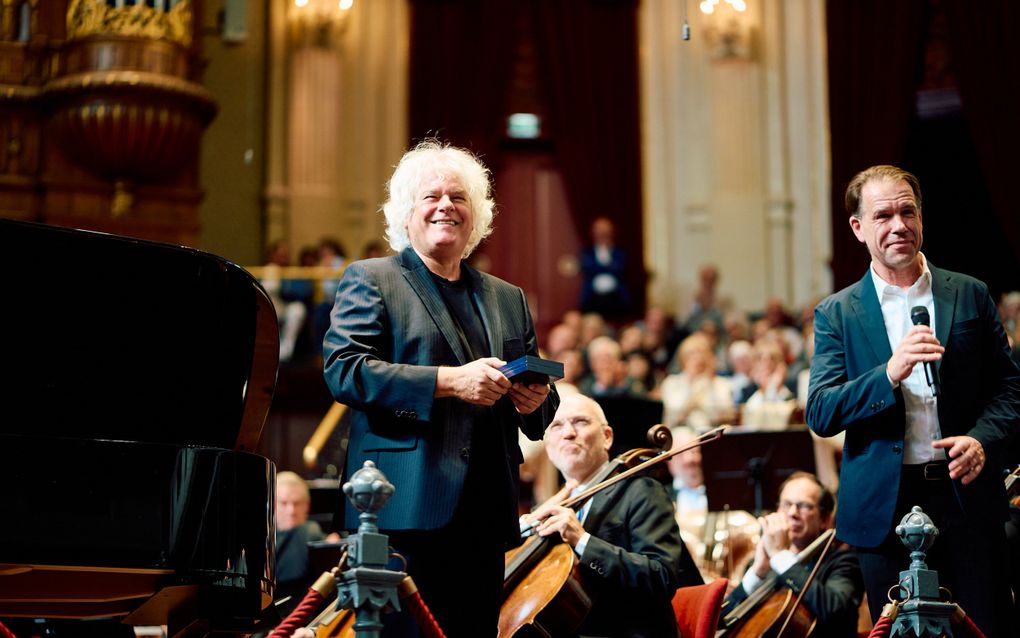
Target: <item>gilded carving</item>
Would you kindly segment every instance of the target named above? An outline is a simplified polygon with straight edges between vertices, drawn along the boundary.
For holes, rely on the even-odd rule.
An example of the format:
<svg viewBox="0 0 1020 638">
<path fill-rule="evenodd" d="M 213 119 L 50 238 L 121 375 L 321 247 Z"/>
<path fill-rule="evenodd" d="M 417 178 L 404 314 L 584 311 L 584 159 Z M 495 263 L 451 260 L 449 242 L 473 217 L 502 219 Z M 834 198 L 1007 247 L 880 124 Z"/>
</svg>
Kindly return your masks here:
<svg viewBox="0 0 1020 638">
<path fill-rule="evenodd" d="M 103 33 L 111 33 L 157 40 L 162 39 L 178 43 L 186 47 L 190 46 L 192 38 L 192 13 L 190 0 L 182 0 L 168 11 L 154 9 L 142 3 L 117 8 L 108 6 L 104 0 L 71 0 L 67 13 L 67 25 L 68 39 L 72 40 Z"/>
</svg>

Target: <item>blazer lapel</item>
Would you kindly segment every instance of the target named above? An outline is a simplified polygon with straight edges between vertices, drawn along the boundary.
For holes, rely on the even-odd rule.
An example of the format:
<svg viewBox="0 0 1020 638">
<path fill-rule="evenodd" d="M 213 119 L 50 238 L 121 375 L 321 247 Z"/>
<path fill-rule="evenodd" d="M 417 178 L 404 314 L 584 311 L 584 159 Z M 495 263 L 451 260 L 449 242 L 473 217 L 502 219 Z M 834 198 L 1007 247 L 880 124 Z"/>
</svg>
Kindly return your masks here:
<svg viewBox="0 0 1020 638">
<path fill-rule="evenodd" d="M 495 293 L 478 271 L 462 263 L 462 275 L 470 278 L 472 293 L 477 307 L 481 316 L 490 346 L 491 356 L 503 359 L 503 337 L 502 318 L 500 313 L 496 311 L 499 307 Z"/>
<path fill-rule="evenodd" d="M 932 275 L 932 280 L 931 284 L 935 310 L 935 336 L 943 346 L 948 347 L 950 330 L 954 319 L 957 302 L 958 289 L 950 274 L 933 267 L 929 264 L 929 269 Z M 941 361 L 937 361 L 936 368 L 940 367 Z"/>
<path fill-rule="evenodd" d="M 401 252 L 400 259 L 404 269 L 403 275 L 408 283 L 418 296 L 442 335 L 451 348 L 458 361 L 462 365 L 468 363 L 468 359 L 451 316 L 441 295 L 432 279 L 430 272 L 412 248 L 408 247 Z"/>
<path fill-rule="evenodd" d="M 884 320 L 872 278 L 870 266 L 868 270 L 857 286 L 852 296 L 851 309 L 862 328 L 876 361 L 887 361 L 892 355 Z"/>
</svg>

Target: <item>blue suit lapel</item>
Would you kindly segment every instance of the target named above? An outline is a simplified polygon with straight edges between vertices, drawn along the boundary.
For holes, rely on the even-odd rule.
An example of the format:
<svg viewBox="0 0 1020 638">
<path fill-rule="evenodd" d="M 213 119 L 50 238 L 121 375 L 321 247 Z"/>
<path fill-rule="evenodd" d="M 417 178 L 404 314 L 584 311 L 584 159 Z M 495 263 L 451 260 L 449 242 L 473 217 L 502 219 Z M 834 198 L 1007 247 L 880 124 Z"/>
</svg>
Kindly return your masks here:
<svg viewBox="0 0 1020 638">
<path fill-rule="evenodd" d="M 892 353 L 881 309 L 869 266 L 869 268 L 865 275 L 856 287 L 851 298 L 851 310 L 862 328 L 867 341 L 877 362 L 887 361 L 891 358 Z"/>
<path fill-rule="evenodd" d="M 929 264 L 929 269 L 932 274 L 932 289 L 935 311 L 935 331 L 936 337 L 943 346 L 947 347 L 949 342 L 949 335 L 954 318 L 957 302 L 958 289 L 950 274 L 933 267 Z M 940 368 L 941 360 L 935 365 Z"/>
<path fill-rule="evenodd" d="M 403 250 L 399 257 L 404 269 L 403 274 L 405 279 L 418 296 L 451 349 L 460 364 L 468 364 L 468 359 L 451 316 L 444 301 L 433 280 L 430 272 L 412 248 L 408 247 Z"/>
</svg>

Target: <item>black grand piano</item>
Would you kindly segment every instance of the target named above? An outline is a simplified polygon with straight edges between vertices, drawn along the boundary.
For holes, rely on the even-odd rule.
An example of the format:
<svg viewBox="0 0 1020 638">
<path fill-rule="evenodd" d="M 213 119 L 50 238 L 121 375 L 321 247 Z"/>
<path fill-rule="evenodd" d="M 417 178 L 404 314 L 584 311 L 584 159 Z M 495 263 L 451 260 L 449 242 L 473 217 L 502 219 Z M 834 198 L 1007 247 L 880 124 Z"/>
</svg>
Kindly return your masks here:
<svg viewBox="0 0 1020 638">
<path fill-rule="evenodd" d="M 246 634 L 273 604 L 275 465 L 254 453 L 274 390 L 278 358 L 278 327 L 273 305 L 257 282 L 240 267 L 201 251 L 90 232 L 0 219 L 0 268 L 4 303 L 0 305 L 0 569 L 0 618 L 118 618 L 130 625 L 169 625 L 170 635 Z"/>
</svg>

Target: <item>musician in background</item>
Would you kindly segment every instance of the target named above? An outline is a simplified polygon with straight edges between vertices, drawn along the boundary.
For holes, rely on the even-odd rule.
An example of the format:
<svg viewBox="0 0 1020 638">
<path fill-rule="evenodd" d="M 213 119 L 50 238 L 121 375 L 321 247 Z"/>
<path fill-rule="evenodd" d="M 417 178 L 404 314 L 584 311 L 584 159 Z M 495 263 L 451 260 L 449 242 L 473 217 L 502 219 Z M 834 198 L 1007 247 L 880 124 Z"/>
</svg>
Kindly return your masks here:
<svg viewBox="0 0 1020 638">
<path fill-rule="evenodd" d="M 791 588 L 795 594 L 802 590 L 815 562 L 813 558 L 798 562 L 797 555 L 814 542 L 823 531 L 832 527 L 835 502 L 833 496 L 814 475 L 804 472 L 795 472 L 781 485 L 778 510 L 759 519 L 762 529 L 762 536 L 757 546 L 753 563 L 747 570 L 741 582 L 725 601 L 722 613 L 723 617 L 761 586 L 765 586 L 774 574 L 783 586 Z M 813 635 L 836 638 L 857 636 L 858 609 L 864 593 L 864 586 L 857 558 L 851 550 L 834 541 L 803 597 L 802 602 L 818 622 Z"/>
<path fill-rule="evenodd" d="M 311 499 L 306 481 L 294 472 L 285 471 L 277 473 L 276 486 L 276 598 L 281 599 L 290 595 L 290 600 L 277 607 L 283 618 L 300 603 L 307 589 L 319 574 L 310 574 L 308 542 L 326 539 L 325 535 L 317 522 L 309 520 Z"/>
<path fill-rule="evenodd" d="M 662 484 L 646 476 L 635 476 L 598 492 L 577 511 L 560 506 L 560 499 L 544 504 L 523 519 L 528 522 L 538 521 L 537 530 L 540 536 L 558 535 L 573 547 L 580 560 L 581 579 L 596 592 L 593 607 L 577 633 L 585 636 L 656 637 L 677 636 L 677 628 L 671 602 L 677 587 L 704 583 L 680 538 L 669 493 Z M 587 483 L 608 461 L 614 434 L 600 405 L 588 397 L 577 394 L 564 397 L 545 435 L 546 452 L 575 494 L 589 487 Z"/>
</svg>

